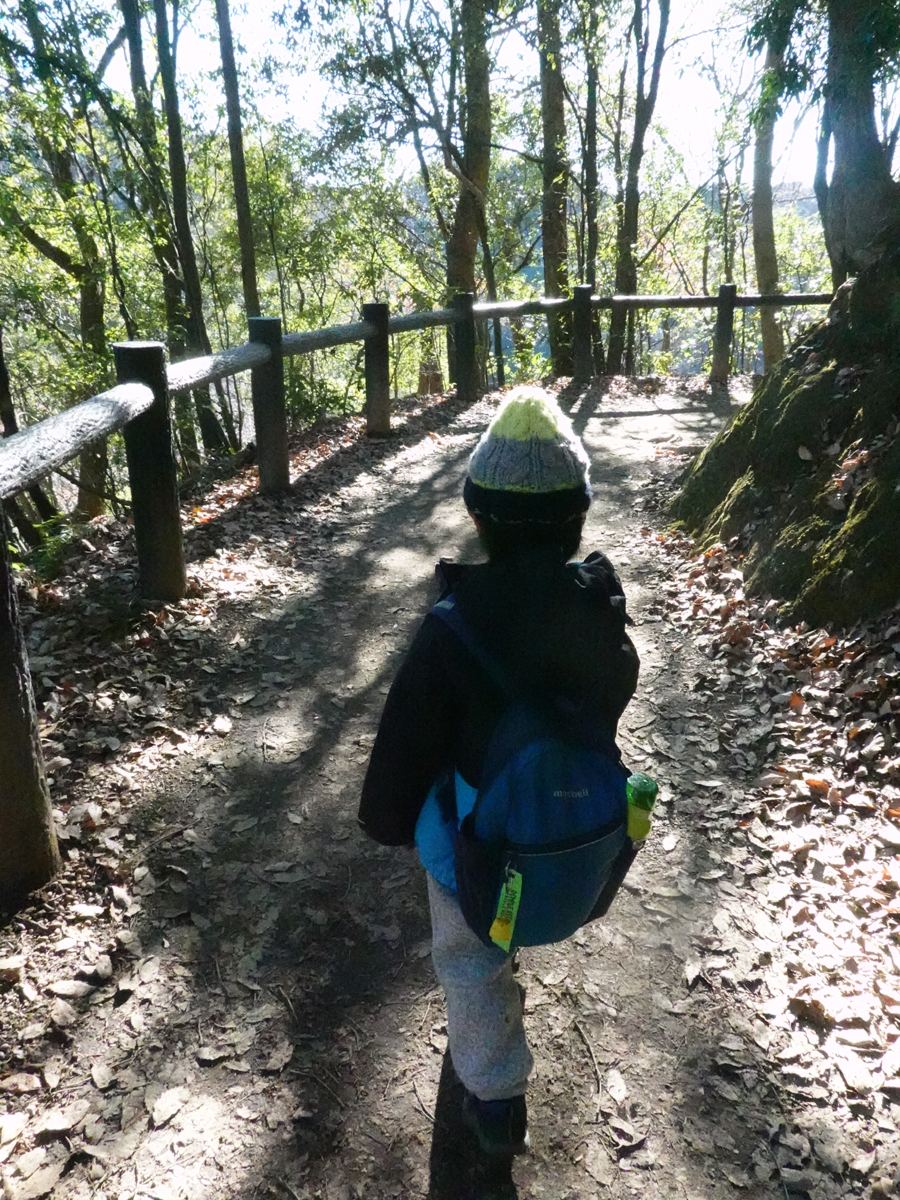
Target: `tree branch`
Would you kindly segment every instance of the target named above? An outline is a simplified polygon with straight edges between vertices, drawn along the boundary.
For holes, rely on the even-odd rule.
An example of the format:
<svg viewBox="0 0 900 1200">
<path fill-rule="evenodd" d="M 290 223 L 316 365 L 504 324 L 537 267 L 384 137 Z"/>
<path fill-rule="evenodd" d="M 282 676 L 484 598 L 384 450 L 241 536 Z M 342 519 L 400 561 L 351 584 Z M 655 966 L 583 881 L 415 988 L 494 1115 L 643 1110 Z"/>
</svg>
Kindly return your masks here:
<svg viewBox="0 0 900 1200">
<path fill-rule="evenodd" d="M 523 270 L 529 263 L 541 239 L 540 232 L 535 238 L 524 256 L 518 265 L 514 269 L 513 273 L 517 274 Z"/>
<path fill-rule="evenodd" d="M 493 142 L 490 142 L 491 148 L 505 152 L 511 153 L 529 162 L 542 166 L 544 161 L 543 157 L 531 154 L 509 146 Z"/>
<path fill-rule="evenodd" d="M 87 272 L 85 266 L 77 261 L 66 251 L 50 242 L 25 221 L 11 203 L 7 201 L 4 205 L 0 221 L 5 219 L 40 253 L 79 282 Z"/>
<path fill-rule="evenodd" d="M 437 221 L 444 243 L 449 239 L 449 230 L 443 212 L 440 207 L 435 196 L 430 172 L 424 154 L 418 127 L 414 126 L 412 132 L 414 144 L 424 185 Z"/>
<path fill-rule="evenodd" d="M 94 73 L 99 81 L 102 79 L 112 60 L 120 47 L 124 44 L 126 36 L 126 30 L 124 24 L 119 30 L 102 55 L 96 68 Z"/>
<path fill-rule="evenodd" d="M 672 228 L 702 192 L 706 188 L 716 179 L 719 173 L 718 168 L 716 172 L 697 187 L 685 203 L 681 206 L 656 238 L 653 244 L 638 261 L 638 266 L 642 267 L 659 246 Z M 722 164 L 723 168 L 728 166 L 740 155 L 740 149 Z"/>
</svg>

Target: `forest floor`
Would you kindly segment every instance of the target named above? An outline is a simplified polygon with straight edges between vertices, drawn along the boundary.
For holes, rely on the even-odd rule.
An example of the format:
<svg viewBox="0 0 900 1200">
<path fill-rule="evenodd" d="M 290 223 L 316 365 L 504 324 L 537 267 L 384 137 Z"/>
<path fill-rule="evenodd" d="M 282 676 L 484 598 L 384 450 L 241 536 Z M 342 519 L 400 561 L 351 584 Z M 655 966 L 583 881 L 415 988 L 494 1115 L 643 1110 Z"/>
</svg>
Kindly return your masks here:
<svg viewBox="0 0 900 1200">
<path fill-rule="evenodd" d="M 65 862 L 60 878 L 0 928 L 0 1169 L 8 1200 L 203 1200 L 547 1197 L 870 1197 L 891 1195 L 900 1152 L 900 790 L 893 729 L 900 622 L 836 633 L 779 627 L 773 607 L 744 599 L 738 554 L 725 546 L 700 554 L 666 529 L 661 504 L 683 467 L 750 394 L 747 380 L 714 393 L 700 379 L 603 380 L 561 392 L 594 461 L 595 492 L 584 547 L 605 549 L 623 576 L 642 664 L 639 692 L 620 725 L 625 760 L 663 783 L 657 825 L 609 915 L 562 945 L 521 953 L 527 1027 L 537 1063 L 529 1098 L 532 1153 L 492 1168 L 473 1153 L 460 1124 L 460 1090 L 447 1054 L 443 1002 L 429 962 L 429 922 L 423 873 L 412 855 L 365 841 L 354 823 L 358 794 L 384 695 L 411 633 L 433 600 L 432 567 L 440 555 L 469 556 L 477 551 L 459 496 L 468 454 L 498 398 L 464 409 L 452 400 L 423 404 L 398 417 L 392 439 L 365 443 L 358 419 L 329 422 L 297 439 L 292 494 L 276 501 L 258 497 L 252 469 L 211 486 L 185 510 L 191 598 L 168 608 L 132 609 L 133 548 L 125 526 L 100 522 L 63 550 L 55 584 L 24 578 L 22 599 Z"/>
</svg>

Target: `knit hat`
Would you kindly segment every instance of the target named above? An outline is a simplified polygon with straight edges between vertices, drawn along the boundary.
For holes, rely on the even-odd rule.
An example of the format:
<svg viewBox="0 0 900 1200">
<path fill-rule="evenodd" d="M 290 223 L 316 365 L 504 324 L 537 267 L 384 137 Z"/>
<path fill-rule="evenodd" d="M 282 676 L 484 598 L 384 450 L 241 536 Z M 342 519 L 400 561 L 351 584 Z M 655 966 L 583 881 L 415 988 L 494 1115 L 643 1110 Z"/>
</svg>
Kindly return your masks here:
<svg viewBox="0 0 900 1200">
<path fill-rule="evenodd" d="M 464 487 L 464 501 L 470 512 L 482 518 L 503 522 L 533 522 L 557 524 L 587 510 L 591 499 L 588 456 L 569 419 L 562 411 L 553 395 L 539 387 L 518 387 L 509 393 L 470 458 L 468 475 Z"/>
</svg>

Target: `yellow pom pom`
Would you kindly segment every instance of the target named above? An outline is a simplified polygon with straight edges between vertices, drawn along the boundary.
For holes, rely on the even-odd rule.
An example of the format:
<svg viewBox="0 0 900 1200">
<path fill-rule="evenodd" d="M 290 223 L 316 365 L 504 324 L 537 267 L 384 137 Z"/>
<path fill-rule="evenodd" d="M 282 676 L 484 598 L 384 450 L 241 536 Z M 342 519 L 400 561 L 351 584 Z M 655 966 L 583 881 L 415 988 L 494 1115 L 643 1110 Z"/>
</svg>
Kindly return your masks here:
<svg viewBox="0 0 900 1200">
<path fill-rule="evenodd" d="M 576 437 L 570 421 L 560 408 L 554 396 L 543 389 L 535 387 L 519 387 L 510 392 L 502 404 L 489 428 L 489 434 L 518 441 L 526 441 L 532 438 L 547 439 L 555 442 L 572 440 Z"/>
</svg>

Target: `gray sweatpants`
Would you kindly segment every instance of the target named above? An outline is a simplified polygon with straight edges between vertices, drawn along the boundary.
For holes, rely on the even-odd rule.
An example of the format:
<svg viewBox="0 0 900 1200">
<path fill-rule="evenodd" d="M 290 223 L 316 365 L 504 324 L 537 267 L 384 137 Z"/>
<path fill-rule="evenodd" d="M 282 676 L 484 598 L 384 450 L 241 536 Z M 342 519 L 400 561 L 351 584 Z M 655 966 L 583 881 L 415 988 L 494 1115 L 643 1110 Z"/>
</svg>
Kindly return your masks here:
<svg viewBox="0 0 900 1200">
<path fill-rule="evenodd" d="M 512 972 L 512 958 L 498 948 L 485 946 L 466 923 L 454 893 L 440 884 L 429 873 L 427 877 L 433 934 L 432 956 L 435 970 L 446 996 L 449 1046 L 454 1068 L 465 1088 L 481 1100 L 498 1100 L 524 1094 L 534 1062 L 525 1038 L 519 991 Z"/>
</svg>

